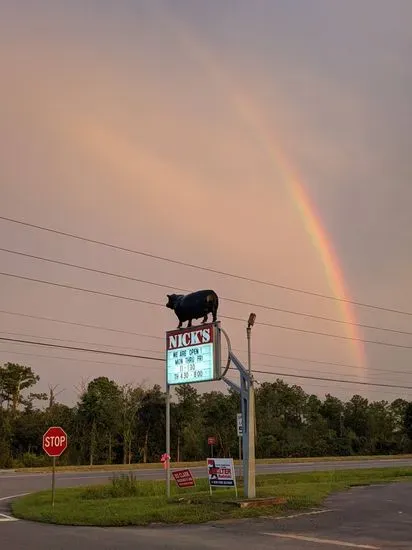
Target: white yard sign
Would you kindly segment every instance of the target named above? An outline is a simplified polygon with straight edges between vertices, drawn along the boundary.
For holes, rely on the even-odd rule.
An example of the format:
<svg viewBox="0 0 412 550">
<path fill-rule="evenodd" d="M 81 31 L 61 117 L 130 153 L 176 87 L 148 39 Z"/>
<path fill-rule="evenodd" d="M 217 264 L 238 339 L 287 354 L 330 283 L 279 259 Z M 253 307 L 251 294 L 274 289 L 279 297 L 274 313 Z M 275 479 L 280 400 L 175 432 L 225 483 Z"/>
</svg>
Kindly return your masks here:
<svg viewBox="0 0 412 550">
<path fill-rule="evenodd" d="M 208 475 L 210 491 L 214 487 L 235 487 L 237 497 L 237 492 L 236 477 L 233 459 L 231 458 L 208 458 L 207 461 Z"/>
</svg>

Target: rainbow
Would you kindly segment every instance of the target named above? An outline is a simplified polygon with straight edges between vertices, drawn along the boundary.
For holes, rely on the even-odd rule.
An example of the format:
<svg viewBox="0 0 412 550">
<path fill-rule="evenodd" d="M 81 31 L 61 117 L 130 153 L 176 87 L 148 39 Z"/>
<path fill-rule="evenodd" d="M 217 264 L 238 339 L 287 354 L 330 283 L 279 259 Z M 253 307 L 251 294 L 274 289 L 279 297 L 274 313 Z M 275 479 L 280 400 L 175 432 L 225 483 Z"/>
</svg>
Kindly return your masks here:
<svg viewBox="0 0 412 550">
<path fill-rule="evenodd" d="M 358 377 L 364 380 L 367 373 L 367 360 L 360 330 L 356 325 L 356 318 L 353 306 L 350 303 L 350 296 L 345 284 L 344 274 L 332 243 L 312 202 L 297 170 L 293 168 L 291 164 L 260 115 L 258 107 L 229 79 L 228 73 L 221 68 L 216 60 L 205 47 L 198 42 L 183 24 L 168 13 L 168 21 L 174 25 L 177 37 L 206 69 L 208 73 L 225 90 L 231 106 L 240 118 L 254 133 L 256 138 L 266 152 L 277 176 L 281 175 L 283 181 L 288 190 L 291 200 L 297 209 L 312 243 L 318 254 L 322 263 L 328 284 L 336 301 L 340 316 L 345 323 L 346 334 L 350 339 L 354 357 L 356 364 L 359 368 Z"/>
<path fill-rule="evenodd" d="M 314 247 L 317 251 L 323 266 L 328 284 L 339 308 L 341 317 L 346 323 L 346 334 L 351 340 L 354 357 L 359 368 L 359 376 L 364 379 L 367 368 L 366 354 L 362 340 L 362 335 L 356 324 L 356 318 L 353 306 L 349 303 L 351 298 L 345 284 L 344 275 L 332 243 L 312 202 L 296 169 L 292 167 L 288 159 L 266 127 L 256 107 L 242 95 L 236 94 L 235 99 L 236 110 L 249 127 L 253 128 L 257 134 L 262 145 L 266 151 L 275 171 L 280 174 L 289 192 L 291 199 L 298 211 L 308 234 Z"/>
</svg>

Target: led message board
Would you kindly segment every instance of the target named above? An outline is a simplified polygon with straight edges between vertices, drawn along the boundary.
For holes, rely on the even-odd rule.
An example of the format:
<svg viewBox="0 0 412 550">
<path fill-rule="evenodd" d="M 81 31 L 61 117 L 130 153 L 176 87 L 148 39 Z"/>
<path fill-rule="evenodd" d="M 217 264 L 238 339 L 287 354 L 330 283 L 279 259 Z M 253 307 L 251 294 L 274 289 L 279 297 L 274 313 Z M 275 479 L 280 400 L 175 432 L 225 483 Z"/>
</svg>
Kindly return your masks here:
<svg viewBox="0 0 412 550">
<path fill-rule="evenodd" d="M 168 385 L 203 382 L 219 379 L 221 372 L 220 337 L 219 322 L 188 328 L 171 331 L 166 332 L 166 379 Z"/>
</svg>

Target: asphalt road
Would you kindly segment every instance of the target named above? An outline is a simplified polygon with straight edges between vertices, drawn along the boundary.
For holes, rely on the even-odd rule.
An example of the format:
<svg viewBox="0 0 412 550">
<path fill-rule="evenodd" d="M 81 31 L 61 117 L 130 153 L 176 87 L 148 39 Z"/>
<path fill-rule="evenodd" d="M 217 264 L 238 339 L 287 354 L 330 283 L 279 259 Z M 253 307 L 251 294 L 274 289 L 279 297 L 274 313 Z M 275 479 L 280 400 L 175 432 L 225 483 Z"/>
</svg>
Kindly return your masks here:
<svg viewBox="0 0 412 550">
<path fill-rule="evenodd" d="M 316 471 L 327 471 L 347 469 L 397 467 L 412 467 L 412 459 L 375 459 L 377 460 L 357 461 L 310 462 L 282 464 L 258 464 L 256 468 L 258 474 L 305 472 Z M 50 487 L 51 475 L 47 473 L 34 474 L 30 473 L 13 473 L 5 472 L 0 474 L 0 498 L 13 495 L 46 489 Z M 82 486 L 107 482 L 115 474 L 119 475 L 119 470 L 102 472 L 94 471 L 57 473 L 56 478 L 56 487 L 63 487 Z M 165 474 L 163 468 L 148 470 L 133 470 L 138 479 L 163 479 Z M 195 477 L 207 477 L 206 467 L 191 468 Z"/>
<path fill-rule="evenodd" d="M 330 497 L 323 508 L 312 512 L 274 518 L 261 518 L 256 520 L 228 521 L 216 522 L 198 526 L 174 526 L 143 528 L 87 528 L 45 525 L 22 521 L 0 523 L 0 535 L 1 547 L 10 550 L 104 550 L 134 550 L 138 548 L 149 550 L 223 550 L 233 546 L 238 550 L 332 550 L 346 549 L 383 550 L 410 550 L 412 546 L 412 485 L 408 483 L 392 483 L 394 484 L 355 488 Z"/>
<path fill-rule="evenodd" d="M 143 548 L 147 550 L 222 550 L 235 545 L 237 550 L 335 550 L 347 548 L 370 550 L 412 549 L 412 483 L 400 483 L 355 488 L 343 493 L 331 496 L 322 509 L 281 518 L 261 518 L 257 520 L 225 521 L 198 526 L 174 526 L 142 528 L 88 528 L 57 526 L 21 521 L 13 521 L 9 509 L 10 497 L 24 493 L 50 487 L 50 475 L 38 474 L 0 473 L 0 546 L 12 550 L 112 550 Z M 368 461 L 259 465 L 258 473 L 313 471 L 340 469 L 404 466 L 412 466 L 412 459 L 399 460 L 378 460 Z M 59 473 L 57 486 L 63 487 L 105 482 L 112 472 Z M 164 476 L 163 470 L 135 470 L 136 475 L 143 479 L 158 479 Z M 207 475 L 205 468 L 194 468 L 194 472 L 198 477 Z"/>
</svg>

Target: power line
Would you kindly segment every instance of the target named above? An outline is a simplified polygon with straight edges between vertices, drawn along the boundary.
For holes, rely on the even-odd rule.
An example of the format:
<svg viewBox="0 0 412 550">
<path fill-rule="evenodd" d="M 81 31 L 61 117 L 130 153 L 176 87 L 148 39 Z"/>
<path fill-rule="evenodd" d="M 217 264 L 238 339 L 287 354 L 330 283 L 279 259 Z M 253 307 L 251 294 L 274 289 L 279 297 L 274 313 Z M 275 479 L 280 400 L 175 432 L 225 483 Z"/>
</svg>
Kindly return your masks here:
<svg viewBox="0 0 412 550">
<path fill-rule="evenodd" d="M 144 359 L 156 361 L 160 361 L 164 362 L 166 360 L 163 358 L 159 358 L 147 356 L 130 354 L 123 353 L 104 350 L 93 349 L 89 348 L 84 348 L 54 344 L 36 341 L 32 341 L 20 339 L 16 339 L 4 337 L 0 337 L 0 341 L 4 341 L 18 343 L 48 347 L 53 348 L 70 350 L 84 352 L 96 353 L 100 354 L 131 358 Z"/>
<path fill-rule="evenodd" d="M 146 369 L 149 367 L 142 365 L 138 365 L 130 363 L 118 363 L 86 359 L 76 359 L 72 357 L 54 356 L 55 355 L 40 354 L 30 353 L 12 350 L 2 349 L 0 347 L 0 353 L 9 353 L 15 355 L 21 355 L 31 357 L 51 359 L 73 362 L 78 364 L 81 363 L 87 363 L 119 367 L 123 367 L 140 368 Z M 329 385 L 321 384 L 312 384 L 312 386 L 319 388 L 329 388 Z M 149 368 L 151 369 L 164 370 L 164 367 L 154 365 Z M 372 387 L 368 389 L 371 391 L 381 391 L 380 388 Z M 392 392 L 387 390 L 387 393 L 398 396 L 398 392 Z M 288 376 L 286 373 L 282 375 L 286 377 Z M 232 366 L 230 370 L 235 370 Z"/>
<path fill-rule="evenodd" d="M 0 272 L 0 275 L 13 278 L 49 285 L 56 287 L 68 289 L 119 299 L 165 308 L 164 304 L 116 294 L 78 287 L 71 285 L 53 282 L 10 273 Z M 355 341 L 372 344 L 404 349 L 412 349 L 412 346 L 359 338 L 351 337 L 306 329 L 275 324 L 260 321 L 255 324 L 263 326 L 284 330 L 332 338 L 348 341 Z M 237 317 L 224 315 L 220 315 L 221 318 L 240 322 L 244 323 L 244 319 Z"/>
<path fill-rule="evenodd" d="M 261 355 L 265 356 L 298 361 L 303 362 L 323 365 L 328 366 L 335 366 L 359 370 L 364 367 L 342 363 L 329 361 L 314 360 L 284 355 L 262 352 L 256 352 L 256 351 L 252 353 L 255 355 Z M 411 375 L 411 371 L 403 371 L 383 369 L 378 368 L 374 367 L 367 367 L 368 374 L 371 371 L 377 371 L 390 374 L 400 374 Z M 248 350 L 241 350 L 233 348 L 234 351 L 240 351 L 246 353 Z"/>
<path fill-rule="evenodd" d="M 70 350 L 116 356 L 142 359 L 165 362 L 165 358 L 157 358 L 146 356 L 120 353 L 88 348 L 79 348 L 71 346 L 67 346 L 36 341 L 29 341 L 25 340 L 0 337 L 1 341 L 13 342 L 31 345 L 44 346 L 44 347 Z M 252 372 L 259 374 L 265 374 L 273 376 L 281 376 L 330 382 L 335 382 L 368 386 L 375 387 L 382 387 L 403 389 L 408 390 L 412 390 L 412 387 L 393 384 L 389 384 L 351 380 L 346 380 L 334 378 L 317 377 L 306 375 L 292 375 L 271 371 L 255 370 Z M 274 365 L 273 368 L 277 368 Z"/>
<path fill-rule="evenodd" d="M 43 226 L 22 221 L 4 216 L 0 216 L 1 220 L 31 228 L 90 243 L 121 251 L 138 255 L 145 257 L 179 265 L 220 275 L 284 290 L 340 302 L 349 303 L 356 306 L 394 313 L 403 315 L 412 316 L 412 312 L 395 309 L 347 299 L 306 290 L 261 280 L 232 273 L 194 264 L 133 249 L 94 239 L 89 238 L 72 233 L 62 231 Z"/>
<path fill-rule="evenodd" d="M 154 335 L 150 335 L 146 333 L 141 333 L 97 325 L 70 321 L 43 316 L 26 314 L 19 312 L 14 312 L 6 310 L 0 310 L 0 313 L 26 318 L 35 319 L 78 327 L 88 328 L 135 336 L 149 338 L 164 341 L 164 337 Z M 331 362 L 284 355 L 270 353 L 253 351 L 253 355 L 262 355 L 266 356 L 311 363 L 358 369 L 363 367 L 357 365 L 352 365 L 345 363 Z M 242 352 L 246 353 L 247 350 L 237 348 L 233 348 L 234 351 Z M 370 366 L 367 370 L 372 370 Z"/>
<path fill-rule="evenodd" d="M 86 359 L 78 359 L 66 357 L 49 355 L 43 354 L 27 353 L 19 351 L 0 349 L 0 353 L 9 353 L 15 355 L 20 355 L 32 357 L 51 359 L 73 362 L 78 364 L 81 363 L 90 363 L 95 364 L 113 366 L 118 367 L 122 367 L 141 368 L 146 369 L 149 367 L 142 365 L 138 365 L 130 363 L 118 363 L 94 360 Z M 325 384 L 316 384 L 312 383 L 311 386 L 318 388 L 330 388 L 330 386 Z M 150 369 L 165 370 L 160 366 L 154 365 L 150 367 Z M 386 393 L 398 396 L 398 392 L 390 391 L 390 389 L 385 391 L 388 392 Z M 372 387 L 368 391 L 381 391 L 381 389 Z M 236 369 L 231 368 L 232 371 Z M 287 375 L 283 375 L 286 377 Z"/>
<path fill-rule="evenodd" d="M 160 307 L 165 307 L 164 305 L 157 302 L 149 301 L 141 299 L 99 291 L 75 286 L 62 283 L 58 283 L 44 280 L 10 273 L 0 272 L 0 276 L 4 276 L 29 281 L 52 286 L 62 288 L 103 296 L 145 304 Z"/>
<path fill-rule="evenodd" d="M 20 336 L 32 338 L 40 338 L 44 340 L 49 340 L 65 342 L 73 343 L 83 345 L 83 344 L 95 346 L 101 346 L 105 347 L 121 349 L 125 349 L 142 352 L 151 353 L 165 353 L 161 350 L 158 350 L 135 348 L 127 346 L 122 346 L 111 344 L 106 344 L 98 342 L 83 341 L 61 338 L 40 335 L 36 335 L 25 333 L 14 332 L 8 331 L 1 331 L 0 334 L 4 334 L 16 336 Z"/>
<path fill-rule="evenodd" d="M 70 321 L 43 316 L 26 314 L 18 312 L 14 312 L 6 310 L 0 310 L 0 313 L 26 318 L 35 319 L 78 327 L 88 328 L 135 336 L 160 340 L 164 341 L 164 337 L 149 334 L 145 333 L 141 333 L 97 325 Z M 342 367 L 354 369 L 363 368 L 359 365 L 354 365 L 346 363 L 320 360 L 311 359 L 300 357 L 276 354 L 265 352 L 260 352 L 254 351 L 252 355 L 260 355 L 302 362 L 325 365 Z M 401 374 L 411 374 L 407 371 L 387 371 Z M 234 351 L 245 353 L 248 351 L 244 349 L 233 348 Z M 375 370 L 383 371 L 383 369 L 379 369 L 372 367 L 368 367 L 368 371 Z"/>
<path fill-rule="evenodd" d="M 35 319 L 78 327 L 88 328 L 135 336 L 141 337 L 145 337 L 164 341 L 164 337 L 154 335 L 150 335 L 146 333 L 141 333 L 97 325 L 70 321 L 48 317 L 43 316 L 26 314 L 19 312 L 14 312 L 6 310 L 0 310 L 0 313 L 26 318 Z M 262 355 L 284 359 L 287 359 L 318 364 L 325 364 L 353 368 L 362 368 L 357 365 L 351 365 L 344 363 L 339 363 L 307 359 L 299 357 L 287 356 L 262 352 L 252 352 L 257 355 Z M 232 348 L 236 351 L 246 353 L 247 350 Z"/>
<path fill-rule="evenodd" d="M 49 285 L 60 288 L 64 288 L 81 292 L 86 292 L 91 294 L 135 302 L 163 308 L 166 306 L 157 302 L 153 302 L 119 294 L 115 294 L 98 290 L 94 290 L 61 283 L 56 283 L 42 279 L 37 279 L 32 277 L 28 277 L 11 273 L 0 272 L 2 276 Z M 408 346 L 401 344 L 394 344 L 390 342 L 382 342 L 379 340 L 369 340 L 325 332 L 281 325 L 259 321 L 257 325 L 295 332 L 299 332 L 303 334 L 312 334 L 318 336 L 322 336 L 330 338 L 336 338 L 340 340 L 362 342 L 366 344 L 373 344 L 381 346 L 386 346 L 395 348 L 412 349 L 412 346 Z M 234 317 L 227 315 L 221 315 L 221 319 L 228 319 L 232 321 L 237 321 L 244 323 L 245 321 L 239 317 Z"/>
<path fill-rule="evenodd" d="M 141 368 L 148 369 L 147 365 L 138 365 L 130 363 L 118 363 L 86 359 L 83 358 L 79 360 L 72 357 L 55 356 L 51 355 L 30 353 L 12 350 L 2 349 L 0 347 L 0 353 L 7 353 L 27 356 L 32 357 L 44 358 L 49 359 L 54 359 L 66 361 L 78 363 L 90 363 L 103 365 L 114 366 L 120 367 L 121 366 L 137 368 Z M 164 370 L 164 367 L 153 365 L 149 369 L 159 369 Z"/>
<path fill-rule="evenodd" d="M 10 254 L 63 266 L 98 274 L 112 277 L 130 281 L 166 289 L 171 289 L 184 292 L 192 292 L 192 289 L 183 288 L 159 283 L 138 278 L 120 273 L 116 273 L 63 261 L 0 247 L 0 251 Z M 392 333 L 412 336 L 412 332 L 366 324 L 341 320 L 334 318 L 316 315 L 304 312 L 299 312 L 282 308 L 249 302 L 238 299 L 230 298 L 223 296 L 218 297 L 224 300 L 233 303 L 255 307 L 277 312 L 329 322 L 347 325 L 356 326 L 360 328 L 383 331 Z"/>
<path fill-rule="evenodd" d="M 138 348 L 127 346 L 122 346 L 111 344 L 106 344 L 99 342 L 93 342 L 82 340 L 77 340 L 53 337 L 41 335 L 8 331 L 2 331 L 0 334 L 6 335 L 21 336 L 31 338 L 39 338 L 43 340 L 48 340 L 73 343 L 79 345 L 83 345 L 102 346 L 108 348 L 113 348 L 143 352 L 164 354 L 164 350 L 158 350 Z M 254 352 L 257 355 L 262 355 L 285 359 L 293 359 L 298 361 L 314 363 L 320 364 L 329 367 L 335 366 L 359 370 L 361 368 L 353 365 L 347 365 L 340 363 L 330 363 L 322 361 L 312 361 L 299 358 L 268 353 Z M 410 375 L 410 371 L 403 371 L 373 368 L 369 368 L 367 373 L 374 374 L 376 372 L 393 375 L 395 374 L 406 375 Z M 300 365 L 298 367 L 294 366 L 290 367 L 280 367 L 286 369 L 295 368 L 308 370 L 308 367 L 304 367 Z M 237 349 L 233 348 L 234 351 L 239 351 L 246 354 L 246 350 Z M 269 365 L 261 364 L 261 366 L 271 366 Z M 327 374 L 331 374 L 329 371 Z"/>
<path fill-rule="evenodd" d="M 276 365 L 276 369 L 277 368 L 285 369 L 287 372 L 291 371 L 295 371 L 312 374 L 330 375 L 333 376 L 338 375 L 343 377 L 356 375 L 356 373 L 350 372 L 352 373 L 335 372 L 327 370 L 313 370 L 311 366 L 305 365 L 306 366 L 296 365 L 287 366 L 283 365 Z M 370 379 L 370 375 L 377 376 L 384 376 L 385 378 L 389 375 L 389 379 L 395 375 L 410 375 L 410 373 L 404 371 L 379 370 L 381 372 L 367 372 L 363 371 L 363 373 L 368 375 L 367 378 Z M 273 365 L 265 363 L 257 363 L 253 362 L 254 366 L 259 367 L 272 367 Z"/>
<path fill-rule="evenodd" d="M 328 381 L 328 382 L 357 384 L 359 385 L 379 387 L 395 388 L 407 390 L 412 390 L 412 387 L 408 386 L 391 384 L 380 383 L 376 383 L 360 381 L 351 381 L 334 378 L 327 378 L 305 375 L 299 375 L 280 373 L 278 372 L 258 370 L 253 369 L 253 373 L 272 375 L 303 379 L 312 380 Z"/>
<path fill-rule="evenodd" d="M 14 312 L 6 310 L 0 310 L 0 313 L 27 318 L 41 320 L 79 327 L 88 328 L 107 331 L 117 333 L 150 338 L 155 339 L 159 339 L 164 340 L 164 338 L 159 336 L 149 335 L 144 333 L 140 333 L 119 329 L 109 327 L 105 327 L 98 325 L 89 324 L 78 322 L 74 322 L 48 317 L 43 316 L 26 314 L 18 312 Z"/>
<path fill-rule="evenodd" d="M 106 331 L 123 334 L 160 340 L 164 341 L 164 337 L 160 336 L 152 335 L 145 333 L 141 333 L 119 329 L 98 325 L 70 321 L 49 317 L 10 311 L 0 309 L 0 313 L 26 318 L 35 319 L 78 327 L 80 327 Z M 261 355 L 310 363 L 344 367 L 358 369 L 363 367 L 357 365 L 351 365 L 346 363 L 334 362 L 310 359 L 299 357 L 275 354 L 271 353 L 254 351 L 253 355 Z M 242 352 L 246 353 L 247 350 L 237 348 L 233 348 L 234 351 Z"/>
</svg>

